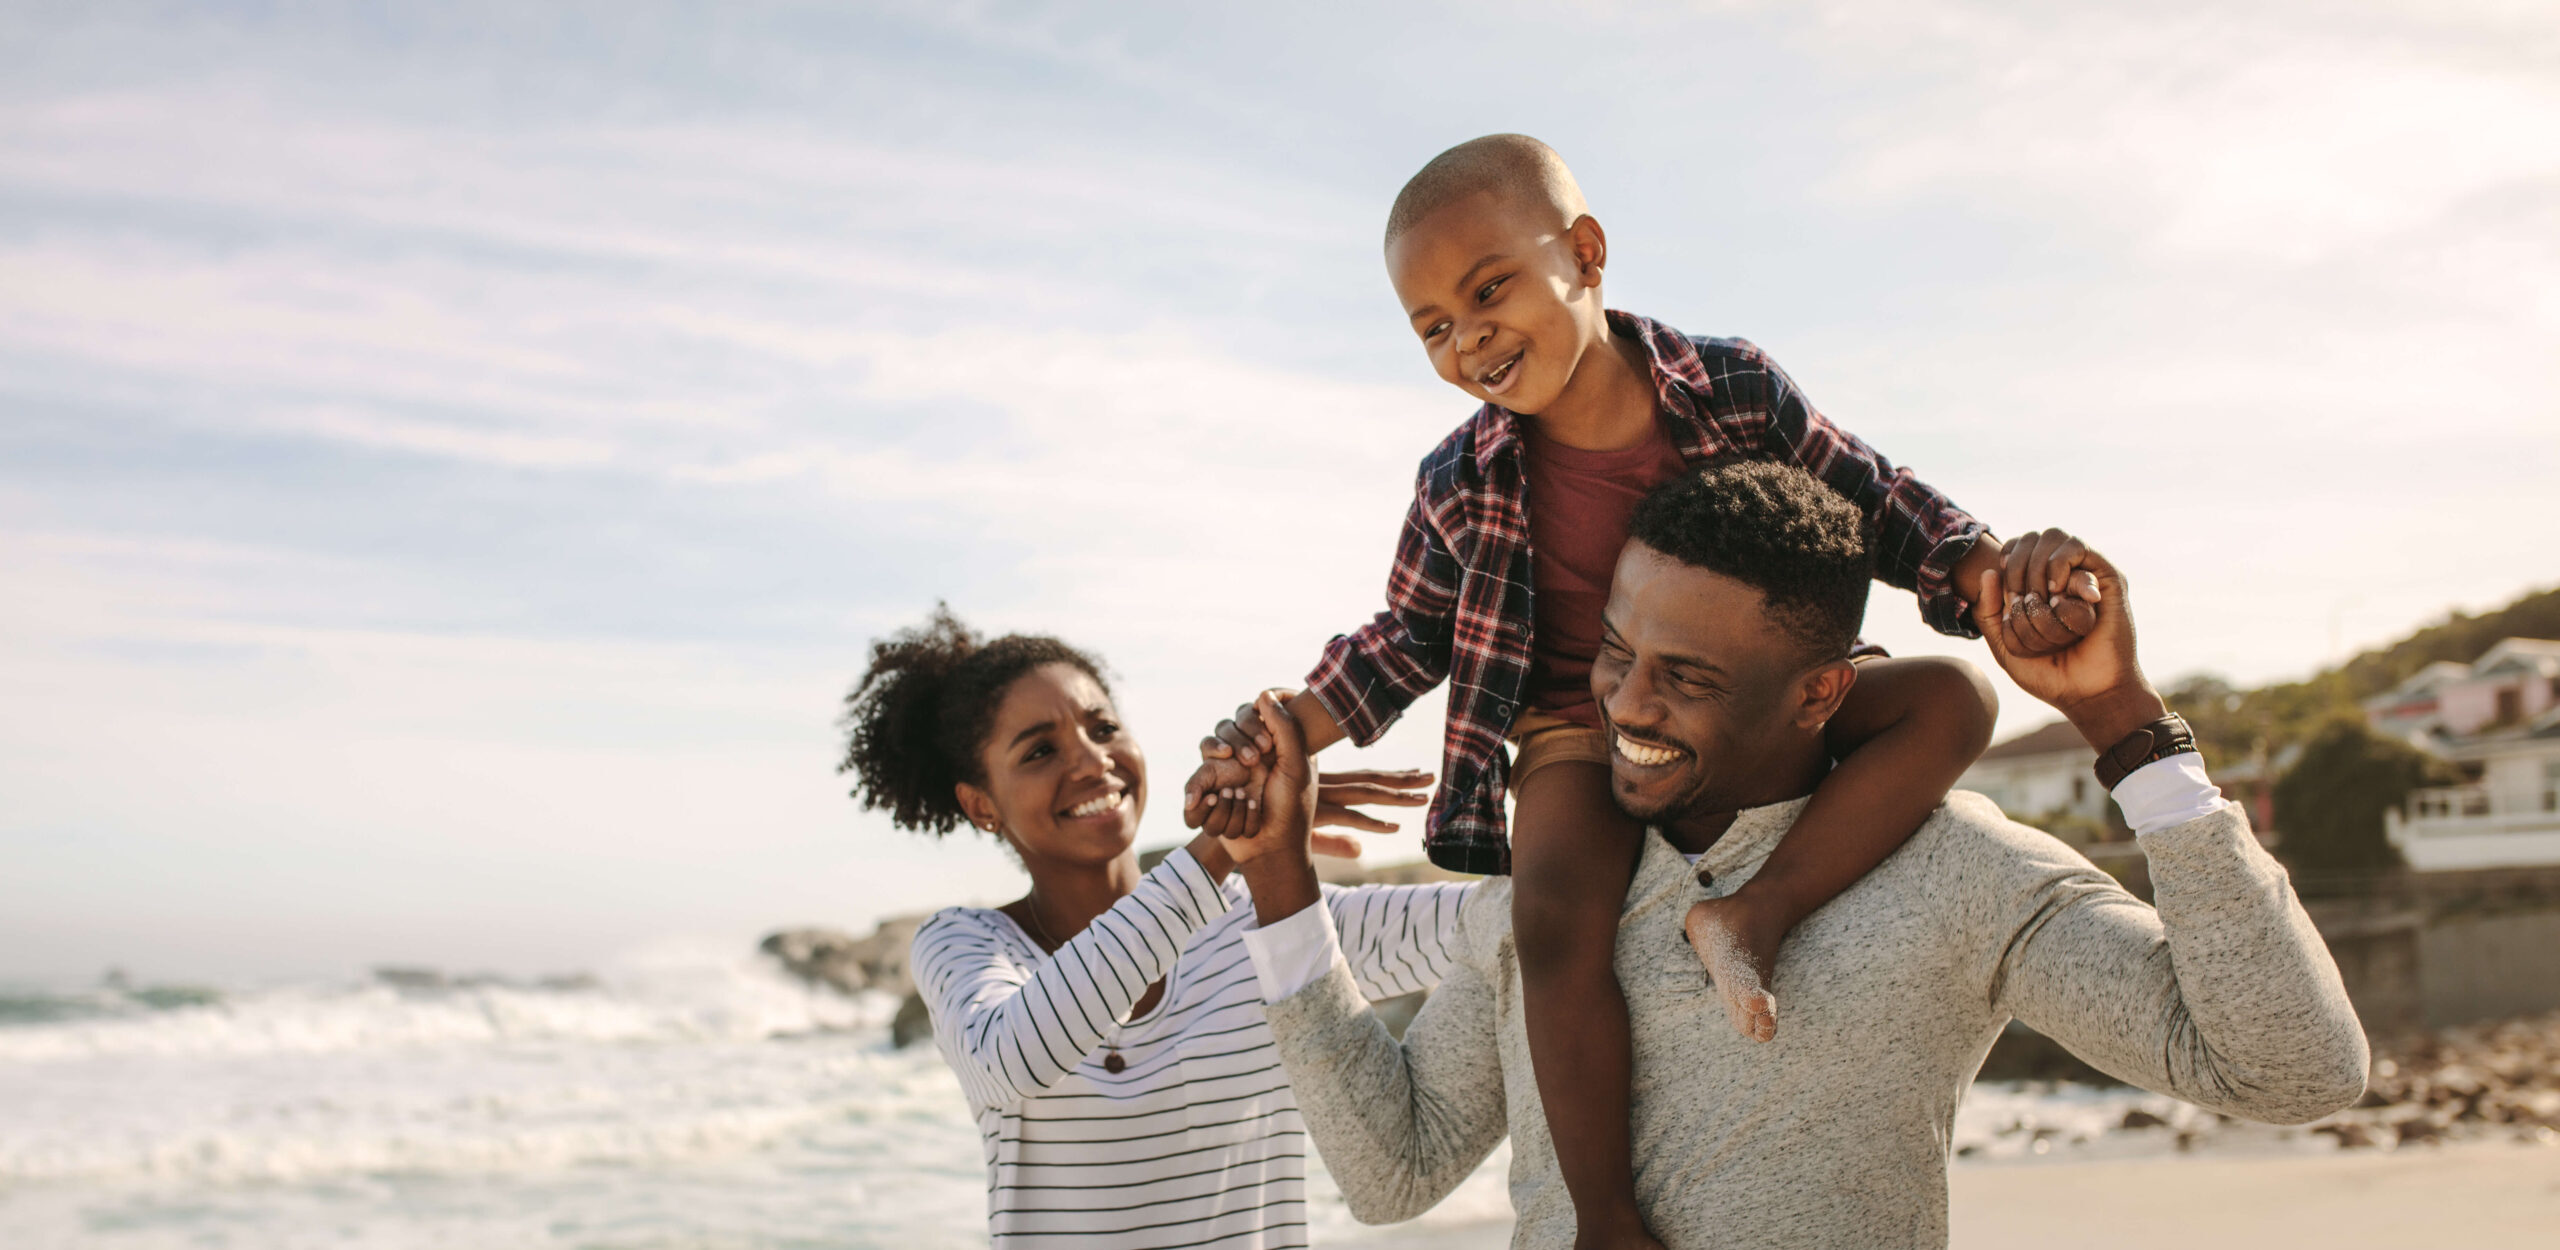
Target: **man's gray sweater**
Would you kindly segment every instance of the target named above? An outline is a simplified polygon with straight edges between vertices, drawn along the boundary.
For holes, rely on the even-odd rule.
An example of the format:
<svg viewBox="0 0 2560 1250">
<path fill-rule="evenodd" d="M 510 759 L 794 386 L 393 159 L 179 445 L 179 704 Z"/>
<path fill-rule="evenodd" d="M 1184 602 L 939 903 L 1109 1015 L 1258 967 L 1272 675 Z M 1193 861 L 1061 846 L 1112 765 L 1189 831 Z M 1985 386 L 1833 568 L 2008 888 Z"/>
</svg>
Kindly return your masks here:
<svg viewBox="0 0 2560 1250">
<path fill-rule="evenodd" d="M 2236 1117 L 2300 1123 L 2347 1106 L 2361 1095 L 2369 1054 L 2333 963 L 2278 867 L 2233 807 L 2142 838 L 2155 887 L 2156 911 L 2053 837 L 2010 821 L 1981 796 L 1958 791 L 1897 854 L 1799 927 L 1781 949 L 1775 984 L 1782 1001 L 1777 1040 L 1754 1045 L 1730 1028 L 1681 932 L 1691 902 L 1739 887 L 1802 811 L 1803 800 L 1746 811 L 1700 862 L 1715 882 L 1703 889 L 1678 851 L 1649 833 L 1620 925 L 1615 969 L 1629 1001 L 1634 1052 L 1632 1123 L 1637 1196 L 1650 1228 L 1669 1247 L 1944 1247 L 1947 1236 L 1947 1170 L 1953 1114 L 1994 1039 L 2013 1016 L 2123 1080 Z M 1438 1202 L 1510 1133 L 1517 1247 L 1570 1246 L 1576 1227 L 1530 1072 L 1506 878 L 1476 887 L 1456 930 L 1459 962 L 1398 1045 L 1377 1021 L 1340 966 L 1267 1010 L 1271 1028 L 1316 1143 L 1356 1217 L 1371 1223 L 1408 1219 Z"/>
</svg>

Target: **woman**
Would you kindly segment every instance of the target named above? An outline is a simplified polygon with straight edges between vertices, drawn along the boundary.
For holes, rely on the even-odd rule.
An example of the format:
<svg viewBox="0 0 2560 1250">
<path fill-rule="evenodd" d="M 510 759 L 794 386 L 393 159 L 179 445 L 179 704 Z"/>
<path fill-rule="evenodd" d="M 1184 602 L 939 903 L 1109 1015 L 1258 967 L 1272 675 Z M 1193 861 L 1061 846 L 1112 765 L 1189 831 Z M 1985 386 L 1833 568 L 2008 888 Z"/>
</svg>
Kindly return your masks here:
<svg viewBox="0 0 2560 1250">
<path fill-rule="evenodd" d="M 931 918 L 915 935 L 911 962 L 941 1050 L 978 1114 L 990 1172 L 990 1233 L 998 1245 L 1304 1247 L 1306 1133 L 1268 1035 L 1253 966 L 1243 945 L 1253 915 L 1235 861 L 1255 848 L 1202 833 L 1142 876 L 1133 846 L 1147 795 L 1145 755 L 1119 722 L 1098 662 L 1054 638 L 1016 635 L 981 642 L 944 609 L 921 628 L 875 644 L 869 668 L 848 699 L 846 761 L 864 807 L 886 809 L 899 826 L 944 835 L 965 822 L 1004 840 L 1032 878 L 1027 894 L 1000 909 L 950 908 Z M 1456 918 L 1462 886 L 1434 885 L 1328 891 L 1344 955 L 1368 996 L 1387 998 L 1434 986 L 1451 961 L 1442 939 Z M 1393 828 L 1347 808 L 1352 803 L 1422 804 L 1427 775 L 1379 773 L 1327 776 L 1319 822 L 1373 829 Z"/>
</svg>

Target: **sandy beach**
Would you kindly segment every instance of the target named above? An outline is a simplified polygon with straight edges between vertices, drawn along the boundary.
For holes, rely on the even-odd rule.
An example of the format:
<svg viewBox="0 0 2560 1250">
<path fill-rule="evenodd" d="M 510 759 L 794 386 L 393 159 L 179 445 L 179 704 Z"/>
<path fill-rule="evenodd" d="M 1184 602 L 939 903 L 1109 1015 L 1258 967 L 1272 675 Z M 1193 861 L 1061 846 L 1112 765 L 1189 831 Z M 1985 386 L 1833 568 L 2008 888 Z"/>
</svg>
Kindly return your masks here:
<svg viewBox="0 0 2560 1250">
<path fill-rule="evenodd" d="M 2464 1250 L 2546 1249 L 2560 1242 L 2560 1147 L 2485 1142 L 2445 1146 L 2281 1156 L 2220 1156 L 2079 1162 L 1985 1164 L 1955 1168 L 1952 1178 L 1952 1245 L 1959 1250 L 2022 1250 L 2067 1245 L 2083 1250 L 2220 1249 L 2313 1245 L 2323 1250 L 2406 1250 L 2417 1247 L 2460 1247 Z"/>
<path fill-rule="evenodd" d="M 2480 1250 L 2548 1250 L 2560 1235 L 2560 1145 L 2477 1142 L 2453 1145 L 2311 1154 L 2246 1155 L 2221 1153 L 2129 1159 L 1959 1164 L 1951 1175 L 1951 1250 L 2242 1250 L 2302 1246 L 2328 1250 L 2412 1250 L 2440 1247 Z M 1355 1244 L 1415 1250 L 1495 1250 L 1508 1244 L 1508 1224 L 1393 1230 Z"/>
</svg>

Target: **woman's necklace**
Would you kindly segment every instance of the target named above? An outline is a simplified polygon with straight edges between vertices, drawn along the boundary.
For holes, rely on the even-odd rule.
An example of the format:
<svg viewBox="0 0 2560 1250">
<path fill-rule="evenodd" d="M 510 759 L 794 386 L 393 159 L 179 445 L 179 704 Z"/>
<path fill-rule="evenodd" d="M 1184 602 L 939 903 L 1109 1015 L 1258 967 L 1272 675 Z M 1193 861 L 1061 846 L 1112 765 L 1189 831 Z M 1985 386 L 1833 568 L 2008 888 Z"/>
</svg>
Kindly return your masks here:
<svg viewBox="0 0 2560 1250">
<path fill-rule="evenodd" d="M 1050 934 L 1041 918 L 1035 886 L 1026 896 L 1027 908 L 1039 937 L 1053 954 L 1062 946 Z M 1115 1043 L 1107 1040 L 1103 1043 L 1106 1051 L 1102 1066 L 1106 1071 L 1115 1075 L 1125 1070 L 1126 1064 Z"/>
</svg>

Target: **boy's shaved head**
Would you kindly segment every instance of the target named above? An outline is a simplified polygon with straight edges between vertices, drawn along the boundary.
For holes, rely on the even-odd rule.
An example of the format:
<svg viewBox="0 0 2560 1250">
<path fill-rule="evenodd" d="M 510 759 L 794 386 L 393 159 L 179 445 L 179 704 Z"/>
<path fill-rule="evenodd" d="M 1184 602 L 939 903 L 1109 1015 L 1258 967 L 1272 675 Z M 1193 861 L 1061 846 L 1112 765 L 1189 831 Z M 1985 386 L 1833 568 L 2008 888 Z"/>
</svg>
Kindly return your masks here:
<svg viewBox="0 0 2560 1250">
<path fill-rule="evenodd" d="M 1479 192 L 1492 192 L 1505 199 L 1552 213 L 1556 228 L 1565 228 L 1589 210 L 1568 166 L 1552 148 L 1535 138 L 1518 134 L 1496 134 L 1469 140 L 1438 154 L 1405 184 L 1393 204 L 1384 234 L 1388 246 L 1441 207 Z"/>
</svg>

